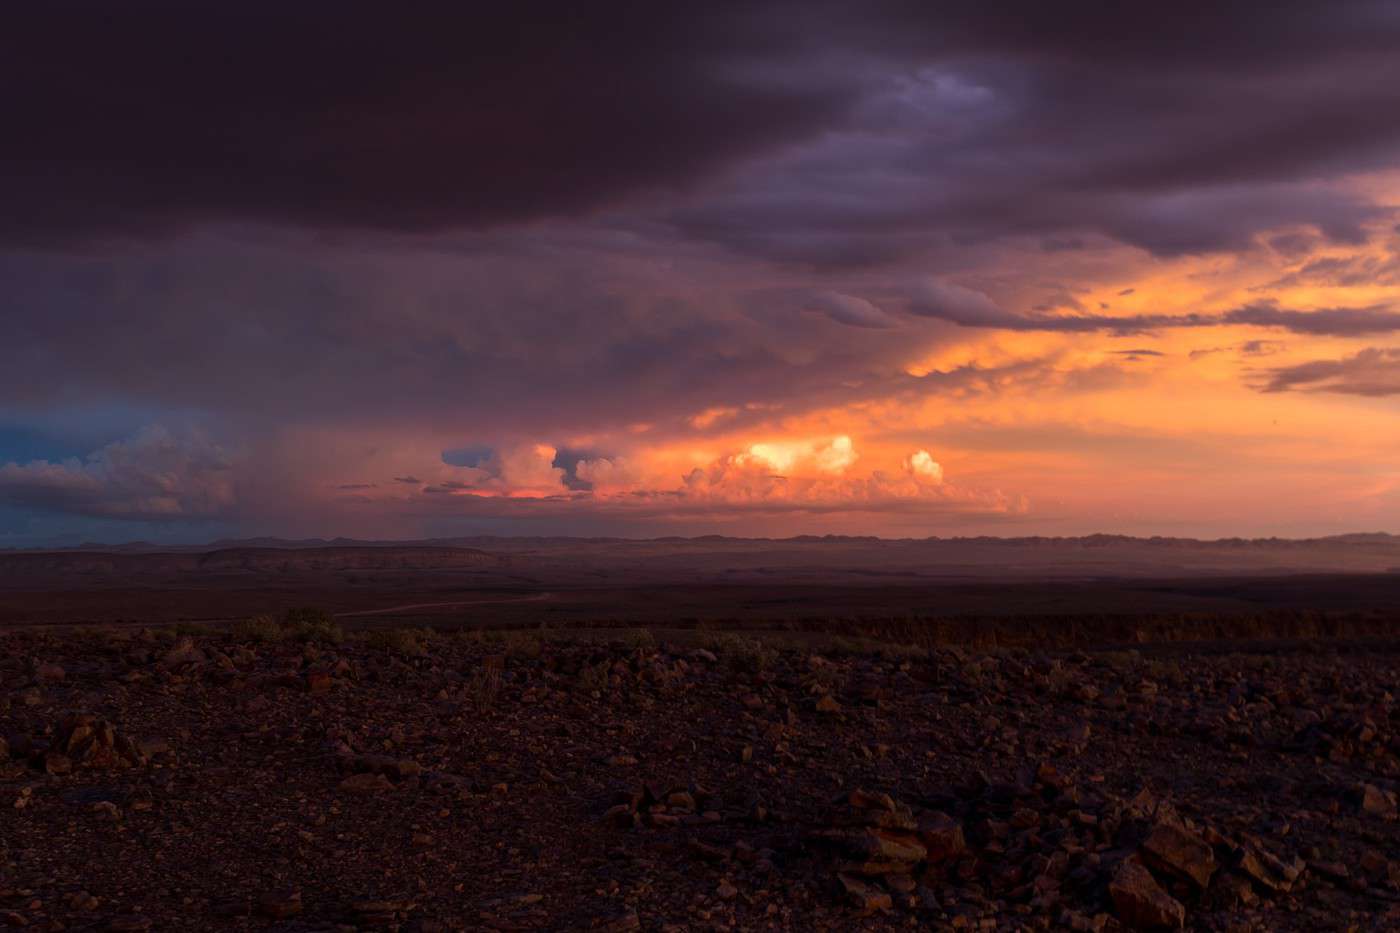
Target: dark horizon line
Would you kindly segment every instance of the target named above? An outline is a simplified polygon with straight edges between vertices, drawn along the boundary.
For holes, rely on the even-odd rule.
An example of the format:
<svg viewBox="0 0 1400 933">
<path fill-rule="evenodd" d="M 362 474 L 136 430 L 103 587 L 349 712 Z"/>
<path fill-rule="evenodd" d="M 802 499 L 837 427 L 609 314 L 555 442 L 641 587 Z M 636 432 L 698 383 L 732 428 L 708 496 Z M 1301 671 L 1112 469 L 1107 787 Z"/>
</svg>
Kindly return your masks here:
<svg viewBox="0 0 1400 933">
<path fill-rule="evenodd" d="M 283 550 L 340 547 L 470 547 L 469 542 L 633 543 L 764 542 L 774 543 L 859 542 L 883 542 L 895 544 L 939 542 L 1053 543 L 1103 541 L 1206 545 L 1351 543 L 1400 540 L 1400 536 L 1387 531 L 1357 531 L 1323 536 L 1292 538 L 1280 536 L 1200 538 L 1157 535 L 1143 536 L 1099 531 L 1083 535 L 1026 535 L 1016 536 L 970 535 L 911 537 L 886 537 L 877 535 L 807 534 L 779 537 L 718 535 L 670 535 L 651 537 L 560 535 L 463 535 L 427 538 L 384 539 L 376 538 L 286 538 L 278 536 L 258 536 L 247 538 L 221 538 L 202 544 L 157 544 L 149 541 L 89 542 L 63 546 L 0 547 L 0 553 L 37 553 L 141 551 L 146 553 L 201 552 L 257 548 Z"/>
</svg>

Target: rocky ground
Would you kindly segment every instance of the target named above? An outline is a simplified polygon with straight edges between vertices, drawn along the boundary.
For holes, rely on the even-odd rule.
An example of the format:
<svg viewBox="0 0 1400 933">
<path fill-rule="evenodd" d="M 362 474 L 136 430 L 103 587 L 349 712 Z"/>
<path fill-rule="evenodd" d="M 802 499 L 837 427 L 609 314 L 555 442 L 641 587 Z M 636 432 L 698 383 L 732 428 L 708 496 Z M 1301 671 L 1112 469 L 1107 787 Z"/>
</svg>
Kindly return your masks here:
<svg viewBox="0 0 1400 933">
<path fill-rule="evenodd" d="M 0 647 L 0 924 L 41 930 L 246 929 L 560 930 L 865 929 L 1041 930 L 1046 929 L 1368 930 L 1400 928 L 1400 710 L 1394 697 L 1400 642 L 1252 649 L 976 653 L 820 644 L 778 647 L 750 637 L 699 635 L 677 644 L 643 631 L 590 636 L 376 633 L 344 639 L 332 626 L 259 624 L 228 632 L 9 632 Z"/>
</svg>

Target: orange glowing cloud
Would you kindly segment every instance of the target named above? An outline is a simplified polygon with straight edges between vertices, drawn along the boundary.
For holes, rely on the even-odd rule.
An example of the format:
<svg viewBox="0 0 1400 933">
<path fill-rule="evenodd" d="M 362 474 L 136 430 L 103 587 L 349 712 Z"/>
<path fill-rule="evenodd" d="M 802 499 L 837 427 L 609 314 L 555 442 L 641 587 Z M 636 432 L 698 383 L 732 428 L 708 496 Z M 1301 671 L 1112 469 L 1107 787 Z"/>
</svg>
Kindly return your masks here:
<svg viewBox="0 0 1400 933">
<path fill-rule="evenodd" d="M 654 517 L 678 515 L 723 523 L 738 514 L 821 514 L 818 531 L 846 513 L 845 530 L 879 533 L 1015 527 L 1064 534 L 1120 529 L 1169 534 L 1233 533 L 1248 529 L 1286 534 L 1390 526 L 1400 517 L 1400 414 L 1400 329 L 1390 335 L 1390 315 L 1400 312 L 1400 234 L 1379 223 L 1362 243 L 1338 243 L 1305 228 L 1270 230 L 1251 251 L 1160 258 L 1112 244 L 1070 253 L 997 255 L 996 269 L 1014 265 L 1022 274 L 1000 277 L 973 263 L 936 297 L 951 302 L 961 319 L 903 312 L 908 280 L 881 282 L 875 272 L 841 287 L 889 319 L 888 327 L 861 327 L 801 308 L 803 327 L 769 346 L 761 362 L 807 378 L 798 389 L 750 361 L 733 366 L 697 404 L 575 412 L 555 432 L 534 425 L 508 437 L 381 431 L 371 454 L 355 434 L 322 444 L 323 463 L 297 471 L 321 478 L 320 495 L 373 508 L 442 515 L 465 509 L 513 509 L 519 513 Z M 491 455 L 469 465 L 443 462 L 442 452 L 465 441 L 490 445 Z M 720 347 L 706 365 L 728 365 Z"/>
</svg>

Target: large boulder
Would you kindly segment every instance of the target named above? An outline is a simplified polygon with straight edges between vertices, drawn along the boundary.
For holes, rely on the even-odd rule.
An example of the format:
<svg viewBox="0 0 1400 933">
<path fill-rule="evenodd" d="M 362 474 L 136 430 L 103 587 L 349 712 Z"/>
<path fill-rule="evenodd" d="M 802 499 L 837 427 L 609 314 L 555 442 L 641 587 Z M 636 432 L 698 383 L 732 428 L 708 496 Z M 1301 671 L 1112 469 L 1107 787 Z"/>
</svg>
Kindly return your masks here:
<svg viewBox="0 0 1400 933">
<path fill-rule="evenodd" d="M 927 851 L 927 858 L 930 863 L 939 863 L 949 861 L 963 854 L 967 847 L 965 836 L 961 824 L 941 811 L 927 811 L 918 816 L 918 829 L 919 837 Z"/>
<path fill-rule="evenodd" d="M 1110 885 L 1109 891 L 1118 919 L 1130 928 L 1145 931 L 1170 930 L 1183 928 L 1185 917 L 1185 907 L 1164 891 L 1146 868 L 1138 861 L 1130 859 L 1123 862 Z"/>
<path fill-rule="evenodd" d="M 1170 825 L 1156 826 L 1141 847 L 1140 854 L 1147 865 L 1160 872 L 1190 882 L 1197 891 L 1205 891 L 1216 868 L 1216 860 L 1212 847 L 1198 836 L 1178 827 Z"/>
</svg>

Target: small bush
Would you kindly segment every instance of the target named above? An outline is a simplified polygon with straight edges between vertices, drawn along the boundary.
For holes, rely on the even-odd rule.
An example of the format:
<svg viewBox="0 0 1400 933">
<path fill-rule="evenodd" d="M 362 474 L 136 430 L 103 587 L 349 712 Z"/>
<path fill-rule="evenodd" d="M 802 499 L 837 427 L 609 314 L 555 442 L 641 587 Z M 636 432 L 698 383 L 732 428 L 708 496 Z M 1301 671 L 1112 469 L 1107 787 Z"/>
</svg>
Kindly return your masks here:
<svg viewBox="0 0 1400 933">
<path fill-rule="evenodd" d="M 249 641 L 260 644 L 275 643 L 284 640 L 286 633 L 282 624 L 269 614 L 261 614 L 235 624 L 232 630 L 234 637 L 242 641 Z"/>
<path fill-rule="evenodd" d="M 538 631 L 512 631 L 503 633 L 499 643 L 499 648 L 507 657 L 521 659 L 537 659 L 543 654 L 547 638 Z"/>
<path fill-rule="evenodd" d="M 340 626 L 332 622 L 326 623 L 300 623 L 292 627 L 290 637 L 294 641 L 305 643 L 317 643 L 333 645 L 341 643 L 344 639 L 344 631 Z"/>
<path fill-rule="evenodd" d="M 427 643 L 432 639 L 431 631 L 409 628 L 397 628 L 395 629 L 374 629 L 365 634 L 365 642 L 369 647 L 401 655 L 415 657 L 427 654 Z"/>
<path fill-rule="evenodd" d="M 232 630 L 236 638 L 262 644 L 268 644 L 289 641 L 308 643 L 338 644 L 344 637 L 343 631 L 328 612 L 314 608 L 298 608 L 287 611 L 280 620 L 268 614 L 260 614 L 235 625 Z"/>
<path fill-rule="evenodd" d="M 610 661 L 605 659 L 595 664 L 584 666 L 579 672 L 577 685 L 583 692 L 601 692 L 607 690 L 609 683 L 611 665 Z"/>
<path fill-rule="evenodd" d="M 652 630 L 644 628 L 634 628 L 626 631 L 623 636 L 623 642 L 629 647 L 635 649 L 654 649 L 656 645 L 656 640 Z"/>
<path fill-rule="evenodd" d="M 467 691 L 477 711 L 486 712 L 494 707 L 502 686 L 502 678 L 505 660 L 503 656 L 489 656 L 481 662 L 468 680 Z"/>
<path fill-rule="evenodd" d="M 747 673 L 759 673 L 768 669 L 778 658 L 778 650 L 757 639 L 729 633 L 714 633 L 705 638 L 703 647 L 708 648 L 727 662 L 736 671 Z"/>
<path fill-rule="evenodd" d="M 288 610 L 283 616 L 283 626 L 286 633 L 284 637 L 290 640 L 305 643 L 315 643 L 337 644 L 343 640 L 344 634 L 340 626 L 334 622 L 333 617 L 326 611 L 310 607 L 301 607 Z"/>
</svg>

